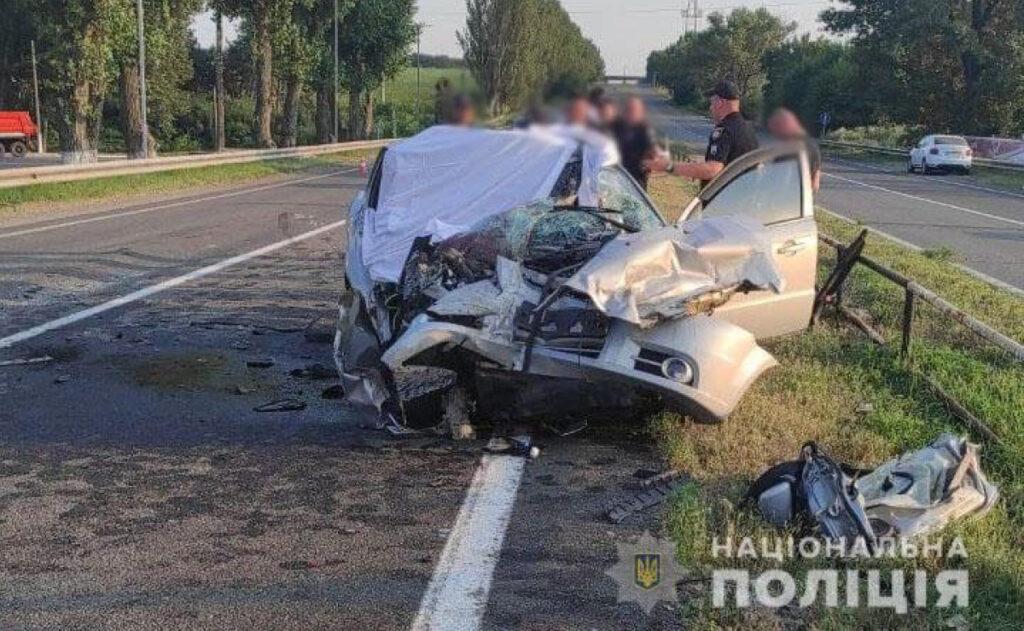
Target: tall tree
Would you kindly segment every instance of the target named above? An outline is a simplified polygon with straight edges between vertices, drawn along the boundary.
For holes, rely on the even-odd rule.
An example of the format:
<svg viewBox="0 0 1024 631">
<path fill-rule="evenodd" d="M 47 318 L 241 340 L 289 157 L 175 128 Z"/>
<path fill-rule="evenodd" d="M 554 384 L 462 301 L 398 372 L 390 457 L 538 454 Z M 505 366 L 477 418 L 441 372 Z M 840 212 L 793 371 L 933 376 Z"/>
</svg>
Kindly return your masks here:
<svg viewBox="0 0 1024 631">
<path fill-rule="evenodd" d="M 50 113 L 49 119 L 57 131 L 64 160 L 69 163 L 95 161 L 102 117 L 102 107 L 106 90 L 112 74 L 112 29 L 117 24 L 123 8 L 117 0 L 39 0 L 32 12 L 40 50 L 41 91 Z"/>
<path fill-rule="evenodd" d="M 250 43 L 254 65 L 254 97 L 255 102 L 253 132 L 256 145 L 263 148 L 276 147 L 272 133 L 274 98 L 274 46 L 275 34 L 282 26 L 291 24 L 292 12 L 296 0 L 210 0 L 211 7 L 225 14 L 243 19 L 250 38 Z"/>
<path fill-rule="evenodd" d="M 923 124 L 937 130 L 983 133 L 1008 133 L 1019 130 L 1024 104 L 1024 19 L 1021 0 L 904 0 L 900 2 L 885 0 L 841 0 L 841 5 L 824 11 L 821 18 L 831 32 L 850 36 L 867 81 L 875 88 L 872 104 L 879 115 L 899 121 Z"/>
<path fill-rule="evenodd" d="M 143 7 L 147 56 L 146 65 L 149 128 L 146 135 L 149 147 L 143 148 L 142 119 L 136 2 L 117 2 L 118 11 L 113 14 L 116 19 L 112 32 L 113 56 L 117 71 L 119 88 L 121 125 L 128 158 L 137 158 L 156 155 L 157 147 L 156 136 L 151 129 L 156 126 L 171 135 L 174 118 L 187 101 L 182 86 L 192 78 L 190 25 L 192 17 L 201 8 L 202 0 L 144 0 Z"/>
<path fill-rule="evenodd" d="M 755 10 L 741 8 L 733 10 L 728 16 L 716 12 L 710 15 L 708 28 L 701 32 L 688 34 L 671 46 L 650 56 L 648 62 L 648 74 L 657 74 L 659 82 L 669 86 L 678 102 L 696 103 L 702 101 L 701 92 L 718 79 L 728 78 L 736 82 L 743 98 L 745 113 L 750 117 L 759 110 L 763 86 L 766 80 L 765 55 L 782 44 L 795 28 L 794 24 L 783 22 L 763 8 Z"/>
<path fill-rule="evenodd" d="M 604 65 L 598 50 L 581 32 L 557 0 L 467 0 L 467 21 L 464 29 L 457 34 L 467 64 L 488 101 L 493 115 L 507 108 L 521 107 L 541 94 L 576 89 L 600 78 L 604 71 Z"/>
<path fill-rule="evenodd" d="M 392 77 L 407 63 L 409 48 L 415 38 L 415 4 L 413 0 L 358 0 L 346 13 L 342 21 L 340 32 L 340 50 L 349 96 L 348 134 L 351 139 L 362 139 L 370 136 L 373 128 L 373 114 L 374 92 L 386 77 Z"/>
</svg>

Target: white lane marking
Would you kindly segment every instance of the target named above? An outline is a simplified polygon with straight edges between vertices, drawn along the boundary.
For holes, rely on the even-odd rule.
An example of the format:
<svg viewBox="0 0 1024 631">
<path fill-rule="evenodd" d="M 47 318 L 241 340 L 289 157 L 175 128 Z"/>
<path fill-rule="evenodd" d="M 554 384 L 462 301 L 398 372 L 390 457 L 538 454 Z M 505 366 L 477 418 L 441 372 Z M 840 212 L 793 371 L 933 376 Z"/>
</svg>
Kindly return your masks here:
<svg viewBox="0 0 1024 631">
<path fill-rule="evenodd" d="M 820 206 L 816 206 L 814 211 L 827 214 L 841 221 L 858 227 L 865 228 L 870 232 L 893 242 L 912 251 L 919 252 L 925 252 L 923 248 L 884 231 L 873 227 L 864 225 L 852 219 Z M 951 265 L 976 278 L 1019 297 L 1024 298 L 1024 290 L 960 263 L 952 262 Z"/>
<path fill-rule="evenodd" d="M 235 256 L 188 273 L 164 281 L 103 303 L 36 326 L 0 339 L 0 349 L 5 349 L 50 331 L 64 327 L 105 312 L 149 297 L 166 290 L 207 276 L 247 261 L 273 252 L 293 244 L 301 242 L 338 228 L 348 220 L 341 220 L 240 255 Z"/>
<path fill-rule="evenodd" d="M 514 456 L 484 455 L 469 488 L 456 521 L 436 566 L 435 571 L 421 602 L 419 612 L 412 626 L 412 631 L 476 631 L 480 629 L 487 602 L 495 567 L 499 559 L 513 506 L 524 468 L 526 459 Z"/>
<path fill-rule="evenodd" d="M 956 182 L 938 178 L 926 180 L 930 183 L 933 183 L 965 188 L 992 193 L 998 195 L 1009 196 L 1024 199 L 1024 194 L 1014 192 L 1002 189 L 999 189 L 961 182 Z M 888 169 L 875 165 L 838 158 L 826 158 L 826 161 L 853 167 L 862 167 L 888 174 L 895 175 L 908 175 L 905 170 Z"/>
<path fill-rule="evenodd" d="M 326 178 L 356 171 L 356 167 L 320 175 L 235 191 L 194 199 L 183 200 L 119 213 L 91 217 L 54 224 L 4 233 L 0 233 L 0 239 L 5 239 L 48 231 L 90 223 L 110 220 L 188 205 L 245 195 Z"/>
<path fill-rule="evenodd" d="M 824 176 L 853 184 L 903 197 L 917 201 L 928 203 L 942 207 L 983 217 L 989 219 L 1024 227 L 1024 221 L 1021 221 L 1000 216 L 943 202 L 909 194 L 856 180 L 842 177 L 837 175 L 823 172 Z"/>
</svg>

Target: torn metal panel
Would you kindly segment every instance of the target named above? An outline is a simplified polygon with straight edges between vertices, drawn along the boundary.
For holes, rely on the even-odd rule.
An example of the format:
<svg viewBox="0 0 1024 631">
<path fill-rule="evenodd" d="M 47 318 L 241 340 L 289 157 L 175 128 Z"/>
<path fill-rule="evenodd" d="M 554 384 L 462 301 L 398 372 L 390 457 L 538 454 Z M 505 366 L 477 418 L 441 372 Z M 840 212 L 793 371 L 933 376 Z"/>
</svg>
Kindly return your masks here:
<svg viewBox="0 0 1024 631">
<path fill-rule="evenodd" d="M 910 537 L 938 530 L 949 522 L 971 514 L 985 514 L 998 500 L 998 491 L 981 470 L 978 455 L 978 446 L 952 434 L 943 434 L 928 446 L 885 463 L 856 482 L 856 486 L 863 496 L 866 512 L 877 532 L 880 527 L 888 528 L 891 533 L 876 533 Z"/>
<path fill-rule="evenodd" d="M 513 338 L 515 316 L 520 305 L 531 300 L 535 302 L 539 299 L 539 291 L 526 285 L 520 264 L 499 256 L 496 267 L 496 279 L 481 281 L 464 286 L 447 293 L 429 307 L 428 311 L 432 314 L 440 316 L 466 316 L 480 318 L 483 331 L 493 337 L 511 342 Z"/>
<path fill-rule="evenodd" d="M 610 242 L 567 282 L 567 286 L 589 296 L 597 307 L 609 316 L 644 327 L 650 327 L 662 320 L 689 315 L 723 304 L 740 286 L 783 292 L 785 283 L 771 254 L 771 243 L 762 226 L 746 217 L 720 217 L 700 220 L 682 227 L 667 227 L 619 236 Z M 714 292 L 720 295 L 705 297 L 702 305 L 693 301 Z"/>
</svg>

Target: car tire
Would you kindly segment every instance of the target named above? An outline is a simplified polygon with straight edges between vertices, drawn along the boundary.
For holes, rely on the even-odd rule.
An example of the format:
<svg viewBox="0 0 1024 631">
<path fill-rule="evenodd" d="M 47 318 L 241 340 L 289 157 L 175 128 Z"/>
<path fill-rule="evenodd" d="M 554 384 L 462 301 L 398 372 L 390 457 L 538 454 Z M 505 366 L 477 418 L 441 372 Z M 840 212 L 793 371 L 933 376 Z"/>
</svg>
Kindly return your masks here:
<svg viewBox="0 0 1024 631">
<path fill-rule="evenodd" d="M 913 159 L 911 158 L 909 159 L 908 160 L 908 165 L 907 172 L 911 174 L 915 172 L 915 169 L 913 163 Z"/>
<path fill-rule="evenodd" d="M 27 147 L 25 143 L 21 141 L 16 141 L 10 144 L 10 151 L 13 157 L 20 158 L 24 158 L 27 153 Z"/>
<path fill-rule="evenodd" d="M 6 149 L 4 142 L 0 142 L 0 160 L 4 157 Z"/>
<path fill-rule="evenodd" d="M 932 171 L 927 162 L 927 158 L 922 158 L 920 169 L 920 173 L 925 176 L 929 175 Z"/>
</svg>

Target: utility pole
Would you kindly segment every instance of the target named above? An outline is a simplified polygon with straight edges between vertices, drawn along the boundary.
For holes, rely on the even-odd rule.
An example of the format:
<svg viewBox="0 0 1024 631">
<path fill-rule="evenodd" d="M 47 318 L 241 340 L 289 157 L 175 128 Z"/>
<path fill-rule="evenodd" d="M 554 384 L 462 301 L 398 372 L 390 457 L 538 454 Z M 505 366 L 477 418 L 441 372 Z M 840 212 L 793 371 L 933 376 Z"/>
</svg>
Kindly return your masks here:
<svg viewBox="0 0 1024 631">
<path fill-rule="evenodd" d="M 432 26 L 421 22 L 416 24 L 417 38 L 417 51 L 416 55 L 417 59 L 416 88 L 416 105 L 415 110 L 417 121 L 420 119 L 421 93 L 421 37 L 423 29 Z"/>
<path fill-rule="evenodd" d="M 333 37 L 334 56 L 333 101 L 333 116 L 334 142 L 338 142 L 340 133 L 339 126 L 339 115 L 338 117 L 339 101 L 338 83 L 339 75 L 339 30 L 338 7 L 338 0 L 334 0 Z"/>
<path fill-rule="evenodd" d="M 44 140 L 42 132 L 42 122 L 40 112 L 40 106 L 38 82 L 37 63 L 35 44 L 34 40 L 31 40 L 31 52 L 33 81 L 35 110 L 35 120 L 37 131 L 37 153 L 45 153 Z"/>
<path fill-rule="evenodd" d="M 219 11 L 215 13 L 216 29 L 215 72 L 215 128 L 214 149 L 218 152 L 224 151 L 225 145 L 225 98 L 224 75 L 224 45 L 223 14 Z"/>
<path fill-rule="evenodd" d="M 141 107 L 141 130 L 142 154 L 143 158 L 149 158 L 148 144 L 149 140 L 148 136 L 147 105 L 145 63 L 145 38 L 143 4 L 143 0 L 137 0 L 138 48 Z"/>
<path fill-rule="evenodd" d="M 699 32 L 700 21 L 704 14 L 703 10 L 699 6 L 699 0 L 687 0 L 687 5 L 681 12 L 683 20 L 683 26 L 684 34 L 689 30 L 689 20 L 692 19 L 693 29 L 694 32 Z"/>
</svg>

